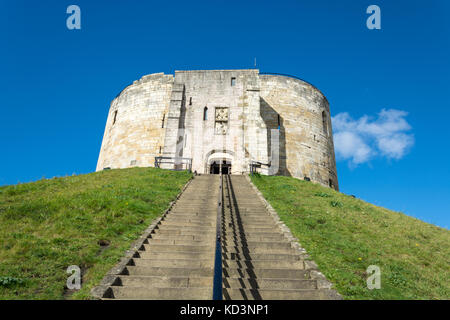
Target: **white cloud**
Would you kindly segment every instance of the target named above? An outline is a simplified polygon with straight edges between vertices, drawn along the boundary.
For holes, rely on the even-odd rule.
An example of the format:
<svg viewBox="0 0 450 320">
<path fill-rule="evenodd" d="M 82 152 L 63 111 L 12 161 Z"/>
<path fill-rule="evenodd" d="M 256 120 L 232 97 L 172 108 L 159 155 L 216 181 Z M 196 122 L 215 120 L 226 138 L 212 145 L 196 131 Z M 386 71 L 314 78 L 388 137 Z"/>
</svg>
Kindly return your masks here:
<svg viewBox="0 0 450 320">
<path fill-rule="evenodd" d="M 347 131 L 339 132 L 334 135 L 334 141 L 336 150 L 339 156 L 344 159 L 351 159 L 356 164 L 362 163 L 368 161 L 372 154 L 372 150 L 358 135 L 353 132 Z"/>
<path fill-rule="evenodd" d="M 408 113 L 404 111 L 392 109 L 382 109 L 376 118 L 365 115 L 355 121 L 347 112 L 337 114 L 332 118 L 335 148 L 338 160 L 348 160 L 351 165 L 357 165 L 366 162 L 375 157 L 384 157 L 390 159 L 401 159 L 409 150 L 414 144 L 414 134 L 408 133 L 412 128 L 405 119 Z"/>
</svg>

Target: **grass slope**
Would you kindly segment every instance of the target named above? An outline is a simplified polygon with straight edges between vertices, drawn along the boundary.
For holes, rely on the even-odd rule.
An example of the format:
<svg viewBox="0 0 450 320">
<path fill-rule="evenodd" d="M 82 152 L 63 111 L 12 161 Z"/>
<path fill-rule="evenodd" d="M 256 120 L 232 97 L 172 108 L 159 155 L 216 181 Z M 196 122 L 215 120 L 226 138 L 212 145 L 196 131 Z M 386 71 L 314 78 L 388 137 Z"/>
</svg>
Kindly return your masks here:
<svg viewBox="0 0 450 320">
<path fill-rule="evenodd" d="M 131 168 L 133 169 L 112 170 L 70 177 L 41 180 L 36 182 L 0 188 L 0 299 L 64 299 L 65 285 L 68 275 L 65 270 L 71 265 L 77 265 L 82 269 L 83 275 L 82 289 L 74 294 L 71 298 L 88 298 L 90 289 L 99 283 L 104 275 L 120 258 L 129 247 L 132 241 L 138 238 L 145 228 L 168 207 L 169 202 L 173 200 L 191 176 L 188 172 L 176 172 L 150 168 Z"/>
<path fill-rule="evenodd" d="M 450 231 L 421 221 L 400 213 L 381 208 L 313 183 L 287 177 L 254 175 L 250 178 L 270 203 L 320 268 L 341 294 L 348 299 L 450 299 Z M 366 270 L 369 265 L 378 265 L 381 269 L 381 289 L 367 290 L 366 281 L 367 277 Z"/>
</svg>

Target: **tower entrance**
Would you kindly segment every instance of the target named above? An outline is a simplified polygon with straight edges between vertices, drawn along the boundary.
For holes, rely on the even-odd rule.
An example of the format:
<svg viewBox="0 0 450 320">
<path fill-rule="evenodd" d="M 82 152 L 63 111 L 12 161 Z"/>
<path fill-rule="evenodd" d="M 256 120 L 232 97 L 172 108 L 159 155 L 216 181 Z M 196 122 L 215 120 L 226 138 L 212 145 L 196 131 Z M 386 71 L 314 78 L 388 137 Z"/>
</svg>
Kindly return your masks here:
<svg viewBox="0 0 450 320">
<path fill-rule="evenodd" d="M 211 162 L 210 167 L 209 173 L 212 174 L 221 174 L 219 173 L 226 174 L 231 174 L 231 162 L 224 160 L 215 160 Z"/>
</svg>

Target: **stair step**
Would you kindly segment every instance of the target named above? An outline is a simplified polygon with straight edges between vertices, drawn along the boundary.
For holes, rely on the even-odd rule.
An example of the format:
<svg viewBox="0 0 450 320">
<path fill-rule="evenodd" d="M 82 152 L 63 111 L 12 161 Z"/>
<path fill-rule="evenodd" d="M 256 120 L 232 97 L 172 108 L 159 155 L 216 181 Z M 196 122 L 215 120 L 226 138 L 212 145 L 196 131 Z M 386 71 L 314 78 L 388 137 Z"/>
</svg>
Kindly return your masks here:
<svg viewBox="0 0 450 320">
<path fill-rule="evenodd" d="M 224 268 L 238 268 L 242 269 L 263 268 L 275 268 L 279 269 L 283 268 L 294 269 L 305 269 L 304 261 L 300 260 L 294 261 L 272 260 L 223 260 L 222 264 Z"/>
<path fill-rule="evenodd" d="M 238 204 L 240 204 L 239 211 L 240 212 L 245 212 L 253 210 L 258 210 L 261 212 L 267 213 L 267 210 L 265 205 L 260 202 L 259 202 L 254 203 L 252 199 L 250 203 L 250 199 L 245 200 L 246 199 L 242 199 L 238 200 Z M 236 208 L 236 203 L 235 205 L 234 200 L 232 197 L 232 202 L 234 202 L 230 205 L 228 204 L 228 200 L 225 198 L 226 203 L 227 201 L 226 207 L 229 208 Z M 254 198 L 257 198 L 257 195 L 255 194 Z M 241 191 L 244 192 L 248 192 L 246 191 Z"/>
<path fill-rule="evenodd" d="M 223 290 L 223 298 L 226 300 L 234 299 L 233 300 L 279 300 L 332 300 L 339 299 L 339 296 L 330 290 L 318 289 L 309 290 L 311 289 L 303 290 L 294 289 L 286 290 L 280 290 L 258 289 L 259 290 L 251 289 L 229 289 L 227 288 Z"/>
<path fill-rule="evenodd" d="M 292 261 L 296 261 L 301 260 L 301 256 L 297 253 L 293 254 L 269 254 L 265 253 L 261 254 L 253 253 L 249 254 L 235 253 L 223 253 L 222 256 L 224 260 L 253 260 L 251 259 L 260 260 L 275 260 Z"/>
<path fill-rule="evenodd" d="M 139 258 L 135 258 L 131 260 L 132 265 L 136 266 L 151 267 L 174 267 L 181 268 L 179 267 L 194 268 L 214 268 L 214 259 L 153 259 Z"/>
<path fill-rule="evenodd" d="M 205 212 L 213 211 L 215 206 L 217 209 L 217 198 L 209 200 L 210 201 L 200 201 L 191 199 L 190 200 L 188 196 L 181 201 L 179 201 L 173 205 L 174 210 L 175 209 L 180 209 L 184 211 L 197 210 Z"/>
<path fill-rule="evenodd" d="M 215 228 L 216 226 L 216 222 L 200 221 L 195 222 L 197 221 L 190 222 L 174 220 L 164 220 L 162 221 L 161 222 L 161 227 L 166 226 L 190 227 L 196 228 L 198 227 L 201 228 Z"/>
<path fill-rule="evenodd" d="M 154 267 L 132 266 L 126 266 L 125 270 L 129 275 L 160 276 L 176 276 L 199 277 L 209 277 L 213 276 L 214 272 L 213 268 L 185 268 L 181 267 L 177 268 L 171 267 Z"/>
<path fill-rule="evenodd" d="M 274 224 L 274 222 L 273 218 L 268 216 L 269 217 L 252 216 L 254 217 L 238 216 L 226 216 L 226 215 L 223 217 L 225 221 L 230 222 L 240 222 L 244 223 L 247 222 L 252 223 L 265 222 L 269 223 Z"/>
<path fill-rule="evenodd" d="M 251 231 L 243 230 L 245 231 L 241 232 L 238 230 L 230 230 L 228 229 L 221 233 L 226 237 L 228 236 L 232 237 L 233 236 L 242 236 L 246 237 L 257 236 L 262 236 L 260 237 L 267 236 L 283 236 L 283 234 L 281 230 L 263 231 Z"/>
<path fill-rule="evenodd" d="M 222 245 L 223 247 L 227 247 L 252 248 L 266 248 L 270 249 L 275 248 L 285 248 L 292 249 L 291 245 L 289 242 L 285 241 L 251 241 L 245 240 L 237 241 L 233 240 L 227 241 L 229 240 L 225 241 L 222 241 Z"/>
<path fill-rule="evenodd" d="M 248 220 L 244 219 L 240 220 L 236 219 L 233 220 L 225 219 L 224 218 L 223 223 L 225 226 L 230 227 L 234 226 L 236 229 L 248 227 L 266 226 L 277 227 L 277 226 L 272 219 L 272 221 L 266 220 Z"/>
<path fill-rule="evenodd" d="M 194 230 L 190 229 L 188 230 L 181 228 L 173 229 L 175 228 L 166 228 L 162 229 L 158 229 L 153 232 L 152 235 L 156 234 L 161 235 L 193 235 L 210 236 L 211 234 L 215 235 L 216 233 L 216 229 L 210 229 L 206 231 L 199 232 L 198 230 Z"/>
<path fill-rule="evenodd" d="M 274 248 L 252 247 L 232 247 L 228 246 L 222 248 L 222 252 L 225 253 L 242 253 L 247 254 L 245 253 L 251 254 L 255 253 L 262 254 L 272 254 L 276 253 L 293 254 L 297 251 L 296 250 L 292 248 Z"/>
<path fill-rule="evenodd" d="M 156 251 L 139 251 L 138 254 L 140 258 L 149 259 L 206 259 L 211 258 L 211 254 L 208 255 L 208 253 L 202 252 L 178 252 Z"/>
<path fill-rule="evenodd" d="M 210 241 L 198 240 L 187 240 L 181 239 L 183 240 L 175 239 L 166 239 L 162 238 L 157 239 L 153 238 L 148 239 L 148 244 L 153 244 L 178 245 L 202 245 Z"/>
<path fill-rule="evenodd" d="M 263 227 L 245 226 L 242 231 L 245 232 L 247 233 L 254 232 L 275 232 L 280 230 L 277 225 L 271 226 L 268 225 Z M 225 232 L 234 232 L 238 233 L 241 232 L 241 230 L 238 229 L 240 228 L 234 229 L 228 226 L 225 226 Z"/>
<path fill-rule="evenodd" d="M 214 251 L 215 249 L 215 243 L 212 243 L 208 245 L 176 245 L 156 244 L 150 243 L 144 245 L 145 251 L 158 251 L 179 252 L 205 252 Z"/>
<path fill-rule="evenodd" d="M 150 239 L 155 239 L 153 240 L 160 239 L 164 239 L 183 240 L 187 241 L 191 240 L 198 241 L 210 241 L 216 237 L 215 233 L 211 233 L 210 235 L 187 235 L 173 234 L 167 233 L 169 234 L 154 233 L 156 234 L 152 234 Z"/>
<path fill-rule="evenodd" d="M 237 278 L 235 277 L 246 278 L 257 278 L 255 279 L 264 278 L 276 278 L 283 279 L 287 278 L 292 279 L 310 279 L 310 274 L 308 270 L 292 269 L 286 269 L 264 268 L 241 269 L 239 268 L 223 268 L 223 276 L 226 277 Z"/>
<path fill-rule="evenodd" d="M 168 222 L 162 221 L 159 228 L 164 229 L 175 230 L 179 229 L 194 230 L 201 231 L 199 230 L 208 231 L 215 230 L 216 228 L 216 224 L 208 223 L 199 223 L 201 222 L 196 223 L 178 222 L 179 221 Z"/>
<path fill-rule="evenodd" d="M 253 236 L 255 235 L 244 235 L 228 233 L 226 234 L 222 234 L 222 239 L 228 242 L 235 241 L 235 240 L 242 241 L 242 240 L 247 241 L 285 241 L 286 239 L 283 234 L 269 235 L 265 236 L 259 235 Z"/>
<path fill-rule="evenodd" d="M 182 276 L 178 277 L 150 276 L 120 276 L 116 282 L 118 286 L 131 287 L 142 287 L 175 288 L 200 287 L 212 287 L 213 283 L 213 277 L 190 277 Z"/>
<path fill-rule="evenodd" d="M 205 219 L 212 218 L 216 218 L 217 210 L 215 210 L 214 213 L 203 213 L 195 212 L 191 213 L 181 212 L 171 211 L 167 214 L 167 218 L 195 218 L 200 219 L 207 218 Z"/>
<path fill-rule="evenodd" d="M 307 279 L 303 280 L 293 279 L 272 279 L 268 278 L 258 279 L 227 278 L 223 278 L 223 288 L 246 289 L 317 289 L 317 281 Z"/>
<path fill-rule="evenodd" d="M 163 221 L 169 221 L 198 222 L 212 222 L 216 223 L 217 216 L 207 215 L 203 216 L 193 215 L 187 216 L 189 215 L 181 216 L 174 216 L 169 214 Z"/>
<path fill-rule="evenodd" d="M 140 287 L 128 287 L 112 286 L 112 298 L 118 299 L 149 300 L 206 300 L 212 298 L 212 288 L 162 288 Z"/>
<path fill-rule="evenodd" d="M 160 224 L 156 230 L 155 228 L 155 233 L 159 230 L 171 230 L 175 231 L 180 230 L 187 231 L 204 232 L 208 232 L 210 231 L 215 232 L 216 228 L 216 226 L 200 226 L 202 225 L 194 226 L 185 226 L 181 224 L 177 225 L 171 224 Z"/>
</svg>

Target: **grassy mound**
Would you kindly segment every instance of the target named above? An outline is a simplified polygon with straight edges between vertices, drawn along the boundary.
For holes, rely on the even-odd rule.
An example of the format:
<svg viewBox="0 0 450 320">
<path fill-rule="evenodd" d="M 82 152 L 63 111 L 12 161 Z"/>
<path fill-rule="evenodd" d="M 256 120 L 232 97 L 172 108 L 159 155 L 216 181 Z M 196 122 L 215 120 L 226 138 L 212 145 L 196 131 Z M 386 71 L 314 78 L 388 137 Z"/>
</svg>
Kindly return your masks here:
<svg viewBox="0 0 450 320">
<path fill-rule="evenodd" d="M 251 179 L 278 213 L 280 217 L 318 265 L 320 269 L 335 286 L 339 293 L 348 299 L 448 299 L 450 295 L 449 273 L 450 269 L 450 231 L 421 221 L 400 213 L 381 208 L 316 184 L 287 177 L 253 175 Z M 366 270 L 369 265 L 379 266 L 381 270 L 381 289 L 367 290 L 366 280 L 368 276 Z"/>
<path fill-rule="evenodd" d="M 167 208 L 191 176 L 188 172 L 176 172 L 150 168 L 134 168 L 130 169 L 112 170 L 83 175 L 39 181 L 31 183 L 0 187 L 0 299 L 61 299 L 68 296 L 65 287 L 68 276 L 66 269 L 72 264 L 80 267 L 83 275 L 82 289 L 73 294 L 72 298 L 87 298 L 91 288 L 99 283 L 104 275 L 120 258 L 129 247 L 132 241 L 138 238 L 146 227 Z"/>
</svg>

